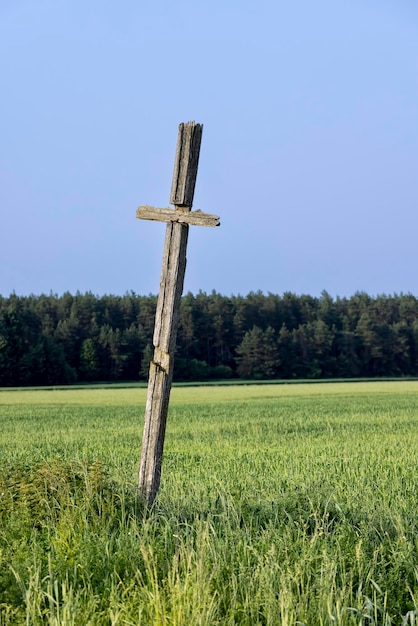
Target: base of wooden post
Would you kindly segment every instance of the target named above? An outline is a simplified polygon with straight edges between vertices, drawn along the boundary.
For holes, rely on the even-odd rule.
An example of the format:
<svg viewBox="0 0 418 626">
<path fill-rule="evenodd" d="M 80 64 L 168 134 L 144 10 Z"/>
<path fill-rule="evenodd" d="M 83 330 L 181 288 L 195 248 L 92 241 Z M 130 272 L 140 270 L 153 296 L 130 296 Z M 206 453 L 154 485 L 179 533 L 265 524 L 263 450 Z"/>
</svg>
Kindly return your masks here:
<svg viewBox="0 0 418 626">
<path fill-rule="evenodd" d="M 151 505 L 154 501 L 159 489 L 160 484 L 162 463 L 164 442 L 172 377 L 172 368 L 169 368 L 168 372 L 157 363 L 151 361 L 150 368 L 150 381 L 148 391 L 142 447 L 138 480 L 138 492 L 140 497 L 146 500 L 147 504 Z"/>
</svg>

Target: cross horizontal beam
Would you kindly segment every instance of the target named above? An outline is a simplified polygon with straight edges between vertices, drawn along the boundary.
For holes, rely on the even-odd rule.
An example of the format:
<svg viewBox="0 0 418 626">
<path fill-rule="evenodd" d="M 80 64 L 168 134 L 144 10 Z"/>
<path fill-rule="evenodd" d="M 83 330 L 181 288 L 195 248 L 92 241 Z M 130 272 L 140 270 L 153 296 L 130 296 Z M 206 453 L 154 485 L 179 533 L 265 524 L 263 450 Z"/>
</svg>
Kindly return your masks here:
<svg viewBox="0 0 418 626">
<path fill-rule="evenodd" d="M 192 225 L 216 227 L 220 225 L 220 218 L 216 215 L 204 213 L 198 210 L 189 212 L 184 212 L 187 207 L 181 207 L 181 210 L 174 210 L 168 207 L 166 208 L 158 208 L 147 205 L 143 205 L 137 209 L 136 216 L 139 219 L 143 219 L 162 222 L 173 222 Z"/>
</svg>

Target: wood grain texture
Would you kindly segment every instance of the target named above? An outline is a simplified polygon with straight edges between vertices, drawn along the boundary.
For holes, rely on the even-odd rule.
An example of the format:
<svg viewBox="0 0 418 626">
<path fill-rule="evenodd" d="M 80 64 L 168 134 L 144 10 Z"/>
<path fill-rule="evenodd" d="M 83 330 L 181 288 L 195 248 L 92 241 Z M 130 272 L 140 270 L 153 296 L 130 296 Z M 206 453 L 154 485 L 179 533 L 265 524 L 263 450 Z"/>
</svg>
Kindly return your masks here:
<svg viewBox="0 0 418 626">
<path fill-rule="evenodd" d="M 179 318 L 180 304 L 183 288 L 186 265 L 186 251 L 188 235 L 188 226 L 171 222 L 167 225 L 159 296 L 157 302 L 157 306 L 153 339 L 154 349 L 154 358 L 150 365 L 150 369 L 145 418 L 144 431 L 138 481 L 140 494 L 151 505 L 159 491 L 166 424 L 173 373 L 173 361 Z"/>
<path fill-rule="evenodd" d="M 193 202 L 195 186 L 197 174 L 203 125 L 192 122 L 187 122 L 179 125 L 173 176 L 170 197 L 170 203 L 177 206 L 185 206 L 191 209 Z"/>
<path fill-rule="evenodd" d="M 159 293 L 157 304 L 153 339 L 154 355 L 150 368 L 142 446 L 138 479 L 138 493 L 151 506 L 157 495 L 160 484 L 166 425 L 173 373 L 174 355 L 186 264 L 186 252 L 189 228 L 188 221 L 193 200 L 202 132 L 202 126 L 190 122 L 184 125 L 180 123 L 170 201 L 175 205 L 175 210 L 168 209 L 140 208 L 137 212 L 141 218 L 148 212 L 148 219 L 155 219 L 156 216 L 163 217 L 167 224 Z M 170 219 L 175 215 L 176 219 Z"/>
<path fill-rule="evenodd" d="M 165 433 L 173 373 L 174 355 L 186 265 L 186 253 L 189 225 L 218 226 L 220 221 L 218 216 L 197 211 L 191 212 L 193 201 L 203 126 L 192 122 L 179 125 L 179 130 L 170 200 L 175 206 L 174 210 L 169 208 L 161 209 L 146 205 L 138 208 L 136 218 L 167 222 L 162 268 L 153 339 L 154 353 L 150 368 L 142 447 L 139 471 L 138 492 L 151 506 L 157 495 L 160 485 Z"/>
<path fill-rule="evenodd" d="M 137 208 L 136 216 L 137 218 L 162 222 L 176 222 L 184 224 L 213 227 L 220 226 L 220 217 L 213 214 L 209 214 L 199 211 L 185 212 L 184 207 L 180 207 L 184 210 L 174 210 L 168 207 L 166 208 L 158 208 L 147 205 L 143 205 Z"/>
</svg>

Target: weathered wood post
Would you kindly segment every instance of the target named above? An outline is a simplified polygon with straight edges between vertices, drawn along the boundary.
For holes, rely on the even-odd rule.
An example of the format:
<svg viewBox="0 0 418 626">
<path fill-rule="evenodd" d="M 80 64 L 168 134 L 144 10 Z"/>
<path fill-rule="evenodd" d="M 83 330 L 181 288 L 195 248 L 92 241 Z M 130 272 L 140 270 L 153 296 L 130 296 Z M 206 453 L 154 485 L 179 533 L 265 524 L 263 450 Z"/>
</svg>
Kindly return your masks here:
<svg viewBox="0 0 418 626">
<path fill-rule="evenodd" d="M 153 340 L 154 356 L 150 364 L 149 378 L 141 456 L 140 460 L 138 490 L 141 497 L 145 498 L 148 504 L 152 504 L 159 490 L 167 415 L 173 374 L 173 364 L 181 298 L 183 287 L 186 263 L 186 252 L 189 224 L 211 226 L 219 226 L 219 217 L 197 211 L 191 212 L 198 166 L 203 125 L 190 122 L 179 125 L 179 129 L 170 199 L 170 203 L 175 205 L 174 210 L 169 208 L 161 209 L 148 206 L 140 206 L 137 211 L 137 218 L 167 222 L 160 287 L 157 305 Z"/>
</svg>

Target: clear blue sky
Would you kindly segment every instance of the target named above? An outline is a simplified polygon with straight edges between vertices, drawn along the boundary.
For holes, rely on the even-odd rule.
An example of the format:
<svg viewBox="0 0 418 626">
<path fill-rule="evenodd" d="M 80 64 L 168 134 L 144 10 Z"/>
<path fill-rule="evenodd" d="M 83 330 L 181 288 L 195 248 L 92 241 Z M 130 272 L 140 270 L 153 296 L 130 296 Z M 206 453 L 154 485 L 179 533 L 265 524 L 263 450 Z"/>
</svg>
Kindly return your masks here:
<svg viewBox="0 0 418 626">
<path fill-rule="evenodd" d="M 204 124 L 194 208 L 221 215 L 221 228 L 190 227 L 185 292 L 216 291 L 227 295 L 259 290 L 281 294 L 286 292 L 348 296 L 359 290 L 372 294 L 410 292 L 418 296 L 418 3 L 414 0 L 262 0 L 160 1 L 108 0 L 0 0 L 0 65 L 1 89 L 0 144 L 0 295 L 81 292 L 122 294 L 129 290 L 145 295 L 158 292 L 165 225 L 135 219 L 138 205 L 168 206 L 178 123 L 193 120 Z"/>
</svg>

